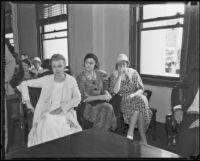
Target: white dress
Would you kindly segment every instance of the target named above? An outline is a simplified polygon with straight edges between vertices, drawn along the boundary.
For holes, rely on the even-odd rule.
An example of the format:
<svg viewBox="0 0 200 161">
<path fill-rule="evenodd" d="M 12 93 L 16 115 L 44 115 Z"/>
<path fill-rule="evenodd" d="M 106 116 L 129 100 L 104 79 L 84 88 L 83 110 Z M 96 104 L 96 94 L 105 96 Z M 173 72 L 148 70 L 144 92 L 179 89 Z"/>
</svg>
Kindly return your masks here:
<svg viewBox="0 0 200 161">
<path fill-rule="evenodd" d="M 61 101 L 64 81 L 60 83 L 54 82 L 54 87 L 51 99 L 51 106 L 48 112 L 45 113 L 38 123 L 37 127 L 36 128 L 32 128 L 29 134 L 28 143 L 28 147 L 38 144 L 48 141 L 52 140 L 68 135 L 81 131 L 82 131 L 82 129 L 78 122 L 76 117 L 76 113 L 71 112 L 73 113 L 68 112 L 70 118 L 73 118 L 73 121 L 77 122 L 76 124 L 77 126 L 75 127 L 71 125 L 69 120 L 66 117 L 62 111 L 59 115 L 50 114 L 50 112 L 60 107 L 61 103 Z"/>
</svg>

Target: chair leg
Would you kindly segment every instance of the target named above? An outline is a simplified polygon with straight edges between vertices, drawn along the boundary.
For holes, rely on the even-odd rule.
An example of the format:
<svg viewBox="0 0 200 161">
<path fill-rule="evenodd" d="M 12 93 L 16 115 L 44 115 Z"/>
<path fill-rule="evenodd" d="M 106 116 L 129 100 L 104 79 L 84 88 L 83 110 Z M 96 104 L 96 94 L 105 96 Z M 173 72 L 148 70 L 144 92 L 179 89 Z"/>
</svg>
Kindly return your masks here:
<svg viewBox="0 0 200 161">
<path fill-rule="evenodd" d="M 120 115 L 118 118 L 117 116 L 117 132 L 118 134 L 122 134 L 123 132 L 123 130 L 122 119 Z"/>
<path fill-rule="evenodd" d="M 24 119 L 25 115 L 25 110 L 24 112 L 25 108 L 22 106 L 26 106 L 21 103 L 20 104 L 20 130 L 21 132 L 22 144 L 26 145 L 24 144 L 26 143 L 25 136 L 25 132 L 26 128 L 25 117 Z"/>
<path fill-rule="evenodd" d="M 156 138 L 157 131 L 156 118 L 156 112 L 153 117 L 153 131 L 152 138 L 155 142 Z"/>
<path fill-rule="evenodd" d="M 173 132 L 172 119 L 172 115 L 167 115 L 166 118 L 166 123 L 165 121 L 166 126 L 167 140 L 167 144 L 168 146 L 173 145 Z"/>
</svg>

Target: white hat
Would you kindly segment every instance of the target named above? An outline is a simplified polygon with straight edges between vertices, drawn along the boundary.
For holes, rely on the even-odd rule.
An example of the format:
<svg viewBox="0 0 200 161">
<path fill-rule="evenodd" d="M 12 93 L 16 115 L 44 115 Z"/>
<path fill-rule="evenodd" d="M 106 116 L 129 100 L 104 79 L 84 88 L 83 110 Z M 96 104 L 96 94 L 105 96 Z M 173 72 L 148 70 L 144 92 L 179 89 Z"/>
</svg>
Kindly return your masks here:
<svg viewBox="0 0 200 161">
<path fill-rule="evenodd" d="M 37 61 L 41 63 L 41 61 L 39 57 L 34 57 L 33 61 Z"/>
<path fill-rule="evenodd" d="M 128 63 L 128 59 L 127 55 L 126 55 L 122 53 L 120 54 L 119 54 L 117 59 L 117 63 L 121 61 L 127 61 Z"/>
</svg>

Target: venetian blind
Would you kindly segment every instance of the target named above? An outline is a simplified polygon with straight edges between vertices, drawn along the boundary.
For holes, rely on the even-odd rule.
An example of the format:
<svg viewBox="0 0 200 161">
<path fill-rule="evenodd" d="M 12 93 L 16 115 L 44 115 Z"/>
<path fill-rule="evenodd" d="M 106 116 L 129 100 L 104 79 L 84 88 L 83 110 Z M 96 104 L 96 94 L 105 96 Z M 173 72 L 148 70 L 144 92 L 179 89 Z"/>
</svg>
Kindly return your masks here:
<svg viewBox="0 0 200 161">
<path fill-rule="evenodd" d="M 41 23 L 46 24 L 50 24 L 52 23 L 66 21 L 67 19 L 67 4 L 41 4 L 43 5 L 39 5 L 39 18 Z"/>
</svg>

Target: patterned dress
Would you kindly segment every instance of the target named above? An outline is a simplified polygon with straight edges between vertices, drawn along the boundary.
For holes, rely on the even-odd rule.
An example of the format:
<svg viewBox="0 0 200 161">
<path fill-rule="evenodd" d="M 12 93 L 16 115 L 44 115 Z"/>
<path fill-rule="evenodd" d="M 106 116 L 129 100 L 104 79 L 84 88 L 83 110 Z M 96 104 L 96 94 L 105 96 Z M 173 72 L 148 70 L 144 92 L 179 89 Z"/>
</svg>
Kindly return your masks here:
<svg viewBox="0 0 200 161">
<path fill-rule="evenodd" d="M 116 124 L 116 120 L 112 105 L 106 102 L 106 101 L 97 100 L 95 101 L 86 103 L 85 109 L 83 114 L 85 119 L 93 123 L 93 127 L 100 128 L 106 130 L 108 130 L 112 128 L 112 130 L 115 130 L 117 125 Z M 105 83 L 104 81 L 106 77 L 105 78 L 105 73 L 104 73 L 100 71 L 95 71 L 96 75 L 96 78 L 90 80 L 88 79 L 87 78 L 84 71 L 77 77 L 77 81 L 81 94 L 82 100 L 86 99 L 88 94 L 89 95 L 94 96 L 99 95 L 103 95 L 105 91 Z"/>
<path fill-rule="evenodd" d="M 131 68 L 128 68 L 128 72 L 125 75 L 125 79 L 121 81 L 120 89 L 118 93 L 119 94 L 122 96 L 122 100 L 120 106 L 123 116 L 125 123 L 129 124 L 130 122 L 130 120 L 135 111 L 138 111 L 142 113 L 144 121 L 145 129 L 146 130 L 147 130 L 152 116 L 152 112 L 149 107 L 147 97 L 142 94 L 138 94 L 131 98 L 130 95 L 134 93 L 138 90 L 140 89 L 144 90 L 144 87 L 141 79 L 137 71 Z M 115 84 L 117 80 L 117 71 L 115 71 L 115 72 L 111 74 L 110 80 L 110 84 L 109 89 L 110 93 L 114 93 L 113 91 Z"/>
</svg>

